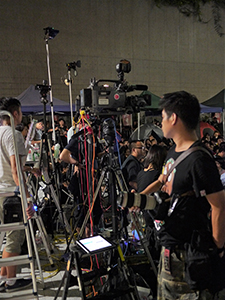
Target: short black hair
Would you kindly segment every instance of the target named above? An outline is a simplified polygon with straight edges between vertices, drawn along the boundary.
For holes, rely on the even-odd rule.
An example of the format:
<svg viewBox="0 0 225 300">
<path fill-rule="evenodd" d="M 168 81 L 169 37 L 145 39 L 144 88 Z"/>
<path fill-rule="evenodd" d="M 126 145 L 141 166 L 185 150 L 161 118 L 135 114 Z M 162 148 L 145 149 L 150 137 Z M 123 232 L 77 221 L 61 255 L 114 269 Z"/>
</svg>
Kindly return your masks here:
<svg viewBox="0 0 225 300">
<path fill-rule="evenodd" d="M 63 118 L 59 118 L 58 121 L 64 121 L 65 124 L 65 120 Z"/>
<path fill-rule="evenodd" d="M 8 98 L 6 97 L 2 97 L 0 100 L 0 110 L 4 110 L 10 112 L 12 115 L 16 110 L 19 114 L 19 109 L 21 106 L 21 105 L 20 101 L 16 98 L 11 98 L 13 97 Z M 8 116 L 3 116 L 3 119 L 8 119 Z"/>
<path fill-rule="evenodd" d="M 134 149 L 137 145 L 138 142 L 143 143 L 141 140 L 133 140 L 135 141 L 131 141 L 129 145 L 129 148 L 132 153 L 132 149 Z"/>
<path fill-rule="evenodd" d="M 180 118 L 187 128 L 188 129 L 192 130 L 196 129 L 199 122 L 200 114 L 200 105 L 198 99 L 193 95 L 185 91 L 177 91 L 179 92 L 168 93 L 164 95 L 159 104 L 161 109 L 165 111 L 169 117 L 174 113 Z"/>
</svg>

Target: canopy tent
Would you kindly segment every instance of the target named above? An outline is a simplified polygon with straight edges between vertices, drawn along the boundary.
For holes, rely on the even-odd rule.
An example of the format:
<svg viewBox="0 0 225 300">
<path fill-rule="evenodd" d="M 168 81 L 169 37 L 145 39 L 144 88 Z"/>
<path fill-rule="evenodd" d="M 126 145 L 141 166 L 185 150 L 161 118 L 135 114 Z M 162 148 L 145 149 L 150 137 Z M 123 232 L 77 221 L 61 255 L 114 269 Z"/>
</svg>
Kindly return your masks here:
<svg viewBox="0 0 225 300">
<path fill-rule="evenodd" d="M 224 104 L 225 96 L 225 89 L 223 89 L 223 90 L 219 92 L 219 93 L 207 100 L 201 103 L 204 105 L 218 107 L 225 108 L 225 102 Z"/>
<path fill-rule="evenodd" d="M 41 104 L 41 96 L 38 90 L 36 90 L 34 85 L 30 85 L 28 88 L 17 97 L 19 101 L 20 100 L 21 104 L 21 108 L 23 113 L 29 113 L 33 114 L 42 112 L 44 106 L 42 102 Z M 53 97 L 53 108 L 55 112 L 70 112 L 70 104 L 66 102 Z M 48 102 L 46 106 L 46 112 L 50 111 L 50 98 L 48 93 L 47 98 Z M 75 110 L 75 106 L 73 104 L 73 111 Z"/>
<path fill-rule="evenodd" d="M 214 96 L 207 100 L 202 103 L 204 105 L 218 107 L 222 108 L 223 112 L 223 135 L 225 135 L 225 104 L 225 89 L 222 90 Z"/>
<path fill-rule="evenodd" d="M 141 97 L 147 94 L 147 95 L 151 95 L 151 104 L 150 106 L 146 106 L 145 109 L 159 109 L 159 100 L 162 98 L 158 96 L 149 91 L 144 91 L 140 94 L 140 98 Z"/>
<path fill-rule="evenodd" d="M 222 107 L 218 107 L 208 106 L 201 104 L 200 103 L 201 113 L 221 113 L 223 111 Z"/>
<path fill-rule="evenodd" d="M 162 139 L 163 137 L 163 133 L 161 128 L 153 124 L 146 124 L 148 123 L 141 125 L 136 129 L 134 131 L 131 135 L 130 138 L 131 142 L 133 140 L 145 140 L 149 138 L 153 133 L 157 135 L 158 137 L 158 138 Z"/>
<path fill-rule="evenodd" d="M 149 91 L 145 91 L 141 93 L 140 96 L 144 96 L 146 94 L 151 95 L 151 106 L 147 106 L 144 108 L 153 109 L 159 109 L 159 102 L 161 98 L 161 97 L 158 96 L 154 94 Z M 201 113 L 216 113 L 221 112 L 223 111 L 222 107 L 224 106 L 218 106 L 214 105 L 214 107 L 205 105 L 204 106 L 201 102 L 200 106 L 201 110 Z"/>
</svg>

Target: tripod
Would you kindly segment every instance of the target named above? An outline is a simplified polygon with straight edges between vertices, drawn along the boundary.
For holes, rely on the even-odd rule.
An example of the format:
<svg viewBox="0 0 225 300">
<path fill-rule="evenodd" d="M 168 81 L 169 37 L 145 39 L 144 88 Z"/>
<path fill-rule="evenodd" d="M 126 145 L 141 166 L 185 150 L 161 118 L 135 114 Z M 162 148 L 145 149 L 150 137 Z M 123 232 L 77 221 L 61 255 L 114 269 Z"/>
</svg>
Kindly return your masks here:
<svg viewBox="0 0 225 300">
<path fill-rule="evenodd" d="M 56 165 L 53 157 L 50 138 L 49 134 L 47 133 L 46 118 L 46 105 L 48 101 L 47 98 L 47 93 L 50 89 L 50 87 L 46 85 L 39 85 L 35 86 L 39 89 L 41 96 L 41 101 L 44 106 L 44 132 L 42 135 L 40 146 L 39 167 L 43 171 L 44 182 L 50 189 L 52 198 L 58 212 L 61 223 L 62 223 L 66 238 L 67 242 L 67 232 L 71 233 L 72 231 L 60 204 L 59 200 L 61 195 L 60 182 L 60 172 L 56 169 Z M 50 172 L 53 178 L 48 177 Z M 50 168 L 49 157 L 51 162 L 51 170 Z M 55 185 L 54 188 L 52 182 L 54 181 Z"/>
<path fill-rule="evenodd" d="M 97 187 L 95 190 L 92 203 L 91 205 L 91 209 L 87 212 L 79 234 L 78 239 L 80 239 L 83 234 L 97 197 L 100 189 L 106 176 L 108 175 L 108 191 L 110 203 L 112 207 L 112 225 L 113 229 L 111 237 L 117 246 L 119 257 L 118 259 L 120 267 L 120 271 L 124 274 L 126 284 L 124 294 L 131 299 L 139 299 L 136 292 L 134 288 L 130 290 L 130 273 L 128 268 L 119 243 L 120 234 L 118 230 L 117 204 L 116 200 L 117 196 L 117 190 L 123 191 L 124 188 L 128 191 L 121 169 L 120 169 L 116 160 L 114 154 L 113 142 L 116 136 L 112 134 L 107 132 L 109 130 L 106 130 L 105 139 L 107 143 L 108 147 L 108 153 L 105 157 L 106 159 L 106 163 L 103 168 Z M 147 241 L 141 231 L 142 231 L 139 221 L 135 213 L 131 213 L 131 217 L 135 225 L 142 245 L 146 253 L 155 275 L 157 275 L 157 271 L 154 262 L 147 246 Z M 77 272 L 78 282 L 79 287 L 82 295 L 82 300 L 86 299 L 84 288 L 87 287 L 83 284 L 84 278 L 81 271 L 80 261 L 81 256 L 79 254 L 79 250 L 76 245 L 75 247 L 71 247 L 71 251 L 74 252 L 74 260 Z M 101 295 L 91 298 L 92 299 L 115 299 L 115 297 L 119 297 L 122 295 L 122 291 L 120 290 L 118 295 L 114 293 Z M 69 285 L 66 283 L 66 289 Z M 102 253 L 105 251 L 103 249 Z M 88 255 L 91 257 L 91 254 Z"/>
<path fill-rule="evenodd" d="M 117 208 L 117 204 L 115 200 L 117 198 L 116 193 L 116 183 L 121 192 L 125 189 L 127 192 L 128 190 L 126 183 L 121 170 L 115 160 L 113 152 L 112 146 L 109 153 L 109 158 L 108 164 L 104 167 L 95 192 L 94 202 L 105 177 L 107 172 L 109 172 L 109 194 L 111 199 L 112 211 L 112 221 L 113 233 L 112 238 L 117 239 L 118 237 L 118 222 L 116 210 Z M 140 223 L 136 213 L 132 211 L 131 218 L 134 224 L 139 237 L 139 239 L 145 251 L 153 270 L 154 274 L 157 276 L 157 270 L 148 247 L 148 242 L 142 231 Z M 88 211 L 81 229 L 80 234 L 82 236 L 87 221 L 89 217 L 89 211 Z"/>
</svg>

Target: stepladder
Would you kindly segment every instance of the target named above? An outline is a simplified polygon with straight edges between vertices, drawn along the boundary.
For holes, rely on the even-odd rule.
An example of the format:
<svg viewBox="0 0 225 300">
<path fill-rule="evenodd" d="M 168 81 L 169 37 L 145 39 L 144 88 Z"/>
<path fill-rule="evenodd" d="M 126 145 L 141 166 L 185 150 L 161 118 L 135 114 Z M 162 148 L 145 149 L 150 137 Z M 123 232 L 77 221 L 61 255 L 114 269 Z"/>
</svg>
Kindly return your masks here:
<svg viewBox="0 0 225 300">
<path fill-rule="evenodd" d="M 8 288 L 9 289 L 0 293 L 0 299 L 38 299 L 37 285 L 35 271 L 35 265 L 32 248 L 32 242 L 35 249 L 34 240 L 34 234 L 31 219 L 28 220 L 26 210 L 28 206 L 27 199 L 22 172 L 18 148 L 17 149 L 17 144 L 14 120 L 13 116 L 7 111 L 0 111 L 0 117 L 5 116 L 9 117 L 11 130 L 10 134 L 12 137 L 14 149 L 14 156 L 16 164 L 17 177 L 18 181 L 20 197 L 17 197 L 21 204 L 21 211 L 22 209 L 21 219 L 15 222 L 12 217 L 12 222 L 4 222 L 4 217 L 2 217 L 0 228 L 1 236 L 2 238 L 6 232 L 6 240 L 10 234 L 15 233 L 15 235 L 22 232 L 26 240 L 27 248 L 26 254 L 20 254 L 20 251 L 13 250 L 13 253 L 8 250 L 3 249 L 3 254 L 1 259 L 0 257 L 0 265 L 2 272 L 6 274 L 6 280 L 16 283 L 17 290 Z M 25 264 L 29 264 L 30 271 L 29 274 L 18 274 L 14 277 L 9 277 L 9 270 L 15 269 L 17 267 Z M 1 185 L 0 196 L 0 200 L 3 203 L 5 199 L 14 196 L 13 187 L 4 189 Z M 23 287 L 20 283 L 26 281 L 30 283 L 31 287 L 28 290 L 28 285 Z M 4 211 L 2 208 L 2 215 L 4 216 Z"/>
</svg>

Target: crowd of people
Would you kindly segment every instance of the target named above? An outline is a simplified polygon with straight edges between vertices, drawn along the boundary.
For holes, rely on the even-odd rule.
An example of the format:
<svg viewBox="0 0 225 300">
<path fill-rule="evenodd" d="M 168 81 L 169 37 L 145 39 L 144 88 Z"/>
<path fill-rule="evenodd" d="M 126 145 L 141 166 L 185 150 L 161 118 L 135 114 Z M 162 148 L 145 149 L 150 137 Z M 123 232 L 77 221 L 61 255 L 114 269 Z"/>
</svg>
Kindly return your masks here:
<svg viewBox="0 0 225 300">
<path fill-rule="evenodd" d="M 159 212 L 161 205 L 156 203 L 156 210 L 144 212 L 146 224 L 155 230 L 161 249 L 159 265 L 157 300 L 186 299 L 212 300 L 225 299 L 225 258 L 224 254 L 225 232 L 225 142 L 221 134 L 216 130 L 212 137 L 207 133 L 200 140 L 196 133 L 196 129 L 199 121 L 200 109 L 199 103 L 196 97 L 186 92 L 182 91 L 164 95 L 160 102 L 162 113 L 162 123 L 157 125 L 161 126 L 165 139 L 156 138 L 155 133 L 151 133 L 148 137 L 142 140 L 131 140 L 129 136 L 123 137 L 118 131 L 115 135 L 115 142 L 114 153 L 117 158 L 129 191 L 145 194 L 163 193 L 167 203 L 163 211 Z M 84 189 L 84 180 L 80 185 L 77 174 L 82 173 L 81 180 L 85 179 L 88 186 L 77 195 L 76 189 L 73 194 L 82 200 L 87 193 L 89 201 L 93 196 L 96 184 L 93 180 L 97 166 L 92 158 L 100 159 L 109 153 L 107 145 L 103 147 L 100 142 L 92 135 L 93 131 L 88 128 L 85 137 L 89 135 L 89 149 L 79 143 L 80 135 L 75 133 L 68 142 L 67 136 L 68 130 L 64 119 L 58 119 L 55 124 L 57 139 L 61 146 L 60 160 L 67 164 L 74 165 L 73 175 L 71 179 L 73 187 L 80 186 Z M 186 245 L 191 242 L 195 231 L 210 232 L 217 253 L 214 257 L 214 264 L 216 268 L 215 280 L 212 286 L 193 289 L 185 276 L 187 252 Z M 9 118 L 4 117 L 0 129 L 1 150 L 0 155 L 0 187 L 3 191 L 6 186 L 14 190 L 18 184 L 15 167 L 15 155 L 12 143 L 12 133 L 10 126 Z M 18 142 L 21 158 L 27 155 L 24 149 L 23 143 L 29 129 L 29 124 L 21 126 L 22 116 L 20 102 L 16 99 L 4 97 L 1 101 L 1 110 L 8 110 L 13 115 L 19 138 Z M 1 268 L 0 282 L 0 292 L 26 286 L 29 282 L 9 279 L 16 276 L 16 266 Z M 7 257 L 19 255 L 21 241 L 14 237 L 14 233 L 7 233 L 7 243 L 2 257 Z M 51 135 L 52 128 L 44 128 L 44 122 L 40 121 L 35 124 L 35 134 L 30 145 L 41 143 L 44 129 Z M 94 216 L 90 222 L 97 226 L 102 213 L 100 198 L 97 198 L 93 209 Z M 29 218 L 34 214 L 29 194 L 26 188 L 28 204 L 27 214 Z M 180 160 L 179 164 L 175 162 L 187 151 L 187 157 Z M 139 207 L 132 207 L 130 211 L 138 211 Z M 0 197 L 0 204 L 4 202 L 4 197 Z M 1 223 L 4 221 L 0 213 Z M 82 130 L 87 130 L 83 125 Z M 41 174 L 37 172 L 37 177 Z"/>
</svg>

